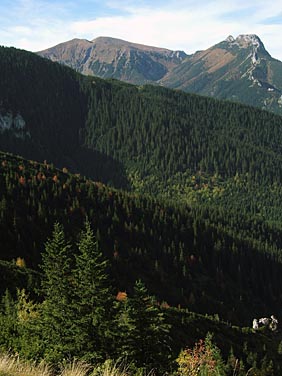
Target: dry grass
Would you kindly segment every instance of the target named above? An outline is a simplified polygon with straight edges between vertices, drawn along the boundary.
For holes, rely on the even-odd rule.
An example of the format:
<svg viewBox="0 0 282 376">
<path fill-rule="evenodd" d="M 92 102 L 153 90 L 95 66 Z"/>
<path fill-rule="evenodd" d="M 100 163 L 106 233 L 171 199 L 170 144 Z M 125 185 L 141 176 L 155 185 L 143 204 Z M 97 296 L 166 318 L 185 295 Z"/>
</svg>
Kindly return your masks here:
<svg viewBox="0 0 282 376">
<path fill-rule="evenodd" d="M 205 66 L 209 73 L 212 73 L 216 71 L 224 66 L 234 60 L 235 56 L 231 54 L 231 53 L 227 51 L 222 49 L 217 48 L 211 50 L 210 53 L 205 56 Z"/>
<path fill-rule="evenodd" d="M 62 368 L 62 370 L 59 376 L 84 376 L 89 375 L 89 372 L 91 368 L 91 366 L 85 362 L 74 359 L 72 363 L 68 364 Z"/>
<path fill-rule="evenodd" d="M 2 354 L 0 357 L 0 376 L 50 376 L 52 375 L 50 367 L 43 363 L 36 365 L 33 363 L 21 360 L 20 360 L 18 356 L 7 354 Z"/>
<path fill-rule="evenodd" d="M 110 361 L 106 361 L 103 366 L 99 369 L 94 370 L 93 375 L 102 376 L 130 376 L 125 367 L 121 365 L 117 365 L 117 364 Z"/>
<path fill-rule="evenodd" d="M 37 364 L 20 359 L 18 355 L 4 354 L 0 354 L 0 376 L 132 376 L 136 375 L 129 371 L 128 367 L 122 364 L 117 364 L 110 360 L 99 366 L 93 368 L 88 363 L 74 359 L 71 363 L 66 364 L 62 364 L 60 372 L 54 372 L 54 370 L 44 362 Z M 146 376 L 154 376 L 153 371 Z"/>
<path fill-rule="evenodd" d="M 19 356 L 8 354 L 0 354 L 0 376 L 130 376 L 125 367 L 115 364 L 111 361 L 107 361 L 102 365 L 93 369 L 90 365 L 82 361 L 76 360 L 66 365 L 61 365 L 61 371 L 55 374 L 53 370 L 45 363 L 36 364 L 32 362 L 25 361 L 19 358 Z"/>
</svg>

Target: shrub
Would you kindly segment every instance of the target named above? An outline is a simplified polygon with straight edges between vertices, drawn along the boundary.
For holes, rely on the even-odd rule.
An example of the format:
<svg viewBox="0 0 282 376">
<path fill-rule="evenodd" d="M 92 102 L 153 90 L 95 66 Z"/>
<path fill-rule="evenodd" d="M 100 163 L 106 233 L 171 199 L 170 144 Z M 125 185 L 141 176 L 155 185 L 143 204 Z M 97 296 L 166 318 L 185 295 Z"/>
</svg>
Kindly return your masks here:
<svg viewBox="0 0 282 376">
<path fill-rule="evenodd" d="M 200 341 L 196 343 L 193 349 L 186 349 L 181 352 L 177 360 L 179 366 L 178 370 L 178 374 L 182 376 L 222 376 L 226 375 L 225 366 L 221 356 L 220 351 L 217 346 L 212 343 L 212 337 L 209 333 L 205 339 Z"/>
</svg>

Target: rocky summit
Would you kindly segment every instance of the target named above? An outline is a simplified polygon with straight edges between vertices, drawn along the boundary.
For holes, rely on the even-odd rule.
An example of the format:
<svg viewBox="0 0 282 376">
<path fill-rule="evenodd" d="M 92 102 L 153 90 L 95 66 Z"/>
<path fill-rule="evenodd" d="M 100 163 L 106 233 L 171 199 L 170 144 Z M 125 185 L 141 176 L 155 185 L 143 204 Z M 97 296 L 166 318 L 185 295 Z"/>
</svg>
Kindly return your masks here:
<svg viewBox="0 0 282 376">
<path fill-rule="evenodd" d="M 206 50 L 197 52 L 187 58 L 177 67 L 167 74 L 161 82 L 163 85 L 174 88 L 215 97 L 244 103 L 280 113 L 282 112 L 282 102 L 281 98 L 282 82 L 282 63 L 276 59 L 272 58 L 265 48 L 261 40 L 255 35 L 239 35 L 236 39 L 230 36 L 225 40 Z"/>
</svg>

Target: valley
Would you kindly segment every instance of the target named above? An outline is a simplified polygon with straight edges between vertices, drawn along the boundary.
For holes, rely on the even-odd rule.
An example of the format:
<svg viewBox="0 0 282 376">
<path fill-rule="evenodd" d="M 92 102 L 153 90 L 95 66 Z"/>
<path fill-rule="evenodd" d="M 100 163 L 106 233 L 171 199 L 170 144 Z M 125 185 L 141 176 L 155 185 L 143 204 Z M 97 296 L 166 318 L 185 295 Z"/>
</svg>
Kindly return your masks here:
<svg viewBox="0 0 282 376">
<path fill-rule="evenodd" d="M 78 357 L 91 362 L 102 362 L 109 357 L 118 361 L 125 353 L 136 369 L 144 368 L 173 372 L 181 349 L 192 346 L 211 331 L 227 365 L 231 353 L 249 369 L 254 366 L 262 375 L 279 374 L 282 364 L 280 347 L 282 331 L 273 332 L 262 327 L 257 333 L 251 328 L 253 319 L 274 314 L 281 323 L 281 238 L 282 118 L 278 114 L 242 104 L 184 92 L 142 82 L 136 85 L 119 81 L 83 75 L 70 68 L 26 51 L 0 47 L 0 161 L 1 313 L 1 351 L 10 349 L 29 359 L 45 359 L 55 364 L 68 357 Z M 233 64 L 232 52 L 223 52 L 222 46 L 211 52 L 199 54 L 212 74 L 222 69 L 214 56 L 224 57 L 224 63 Z M 178 62 L 187 59 L 184 55 L 156 49 L 154 58 L 160 65 L 161 57 L 157 54 L 164 54 L 168 69 L 176 69 Z M 147 362 L 139 350 L 147 337 L 152 339 Z M 249 46 L 249 41 L 230 39 L 224 44 L 237 51 L 239 43 Z M 267 55 L 260 44 L 256 53 Z M 225 374 L 232 374 L 235 369 L 226 369 Z M 148 48 L 130 45 L 146 52 Z M 146 336 L 141 334 L 144 327 L 148 328 Z M 78 43 L 84 50 L 87 43 Z M 154 342 L 154 329 L 158 334 Z"/>
</svg>

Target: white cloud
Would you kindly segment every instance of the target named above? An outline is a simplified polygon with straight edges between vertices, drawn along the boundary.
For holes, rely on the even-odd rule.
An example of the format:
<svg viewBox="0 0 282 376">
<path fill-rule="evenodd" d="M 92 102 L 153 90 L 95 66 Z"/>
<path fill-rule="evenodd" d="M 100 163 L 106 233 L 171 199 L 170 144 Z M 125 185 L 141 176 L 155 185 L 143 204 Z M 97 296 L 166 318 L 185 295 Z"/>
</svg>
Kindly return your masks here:
<svg viewBox="0 0 282 376">
<path fill-rule="evenodd" d="M 277 5 L 277 1 L 267 2 L 263 0 L 250 1 L 240 0 L 235 1 L 227 0 L 208 0 L 204 2 L 199 2 L 195 0 L 185 0 L 155 1 L 153 7 L 151 1 L 145 0 L 139 2 L 137 7 L 135 1 L 129 0 L 110 0 L 106 3 L 108 7 L 115 10 L 115 15 L 104 17 L 89 18 L 71 14 L 71 1 L 67 4 L 63 1 L 54 3 L 49 1 L 21 0 L 21 7 L 14 24 L 2 27 L 0 31 L 0 43 L 4 43 L 1 39 L 9 41 L 10 45 L 35 51 L 47 48 L 75 37 L 80 38 L 92 39 L 101 36 L 110 36 L 134 42 L 174 49 L 181 49 L 188 53 L 207 48 L 223 40 L 229 35 L 237 36 L 239 34 L 251 33 L 258 34 L 271 54 L 282 61 L 282 41 L 280 37 L 282 33 L 282 25 L 263 24 L 265 20 L 278 16 L 282 11 L 282 3 Z"/>
<path fill-rule="evenodd" d="M 204 49 L 209 47 L 216 43 L 221 41 L 231 34 L 235 36 L 246 33 L 251 33 L 258 34 L 265 43 L 266 46 L 274 56 L 282 58 L 282 45 L 279 39 L 282 29 L 282 25 L 275 26 L 263 25 L 261 23 L 264 18 L 262 6 L 259 2 L 257 7 L 252 9 L 252 16 L 246 16 L 244 20 L 237 17 L 231 17 L 225 18 L 225 14 L 239 13 L 245 11 L 251 12 L 249 2 L 246 6 L 246 2 L 211 1 L 206 3 L 205 6 L 186 6 L 182 8 L 177 8 L 173 10 L 168 8 L 163 10 L 159 9 L 141 8 L 137 9 L 126 7 L 127 11 L 131 11 L 129 15 L 122 16 L 98 18 L 94 20 L 75 22 L 69 27 L 75 35 L 80 35 L 85 38 L 92 39 L 98 36 L 111 36 L 140 43 L 175 49 L 182 49 L 188 53 L 192 53 L 199 49 Z M 270 17 L 276 14 L 274 7 L 270 7 L 265 14 Z"/>
</svg>

